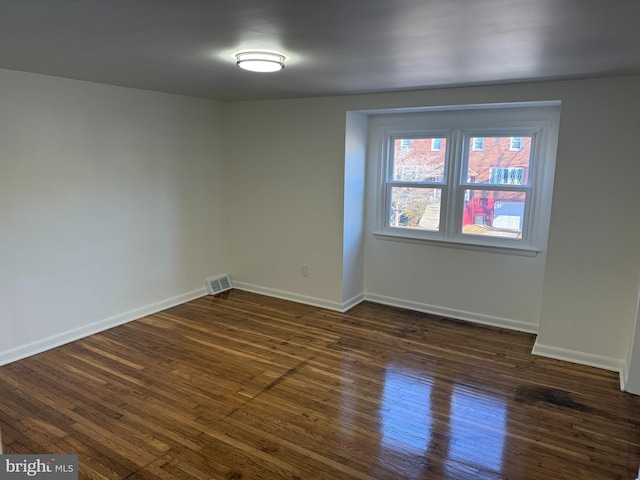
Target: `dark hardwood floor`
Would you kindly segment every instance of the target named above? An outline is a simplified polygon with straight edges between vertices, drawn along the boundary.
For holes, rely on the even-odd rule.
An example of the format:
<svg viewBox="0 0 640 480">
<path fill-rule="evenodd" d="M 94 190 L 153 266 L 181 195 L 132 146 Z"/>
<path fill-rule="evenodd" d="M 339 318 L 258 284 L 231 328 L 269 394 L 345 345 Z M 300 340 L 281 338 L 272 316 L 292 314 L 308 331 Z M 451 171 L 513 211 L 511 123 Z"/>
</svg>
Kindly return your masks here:
<svg viewBox="0 0 640 480">
<path fill-rule="evenodd" d="M 640 398 L 620 392 L 617 374 L 530 355 L 535 336 L 366 303 L 344 314 L 234 290 L 218 297 L 206 297 L 0 368 L 0 426 L 6 453 L 78 453 L 82 479 L 453 479 L 589 479 L 635 479 L 640 463 Z"/>
</svg>

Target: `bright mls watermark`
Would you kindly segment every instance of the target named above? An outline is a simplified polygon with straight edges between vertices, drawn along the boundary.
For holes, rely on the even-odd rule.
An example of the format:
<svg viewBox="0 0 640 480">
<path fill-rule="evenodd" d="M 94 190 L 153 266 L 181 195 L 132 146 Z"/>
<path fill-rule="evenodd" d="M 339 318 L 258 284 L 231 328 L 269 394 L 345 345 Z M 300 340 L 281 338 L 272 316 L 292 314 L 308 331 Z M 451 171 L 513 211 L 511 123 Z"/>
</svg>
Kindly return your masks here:
<svg viewBox="0 0 640 480">
<path fill-rule="evenodd" d="M 0 455 L 0 479 L 32 479 L 45 478 L 49 480 L 78 480 L 78 455 L 44 455 Z"/>
</svg>

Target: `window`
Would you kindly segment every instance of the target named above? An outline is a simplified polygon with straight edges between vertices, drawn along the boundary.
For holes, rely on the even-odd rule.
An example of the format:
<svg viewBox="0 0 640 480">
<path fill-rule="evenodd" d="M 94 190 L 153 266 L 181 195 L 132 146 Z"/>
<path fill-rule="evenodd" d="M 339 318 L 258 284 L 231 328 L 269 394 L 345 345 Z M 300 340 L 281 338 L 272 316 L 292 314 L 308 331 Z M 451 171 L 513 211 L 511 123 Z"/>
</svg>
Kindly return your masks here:
<svg viewBox="0 0 640 480">
<path fill-rule="evenodd" d="M 482 151 L 484 147 L 484 138 L 482 137 L 474 137 L 472 140 L 472 150 L 475 151 Z"/>
<path fill-rule="evenodd" d="M 490 183 L 495 184 L 502 184 L 523 185 L 524 183 L 525 168 L 519 167 L 490 167 Z"/>
<path fill-rule="evenodd" d="M 559 110 L 557 105 L 485 109 L 477 108 L 407 114 L 377 115 L 371 123 L 374 133 L 371 137 L 380 146 L 373 150 L 380 173 L 377 200 L 377 219 L 373 234 L 399 239 L 422 240 L 445 244 L 492 250 L 501 249 L 508 253 L 534 255 L 546 241 L 549 217 Z M 402 147 L 410 137 L 411 141 L 409 148 Z M 441 148 L 434 150 L 435 139 Z"/>
<path fill-rule="evenodd" d="M 410 139 L 402 139 L 401 142 L 400 147 L 405 149 L 410 147 Z"/>
<path fill-rule="evenodd" d="M 431 141 L 431 150 L 434 151 L 441 151 L 442 147 L 442 139 L 440 138 L 433 138 Z"/>
<path fill-rule="evenodd" d="M 393 161 L 390 165 L 390 186 L 388 192 L 390 202 L 389 219 L 389 225 L 396 227 L 418 228 L 437 231 L 438 230 L 441 193 L 444 183 L 445 174 L 444 169 L 445 165 L 446 139 L 439 138 L 441 149 L 437 151 L 425 148 L 429 144 L 433 145 L 434 137 L 415 137 L 410 149 L 402 149 L 403 138 L 392 139 Z"/>
</svg>

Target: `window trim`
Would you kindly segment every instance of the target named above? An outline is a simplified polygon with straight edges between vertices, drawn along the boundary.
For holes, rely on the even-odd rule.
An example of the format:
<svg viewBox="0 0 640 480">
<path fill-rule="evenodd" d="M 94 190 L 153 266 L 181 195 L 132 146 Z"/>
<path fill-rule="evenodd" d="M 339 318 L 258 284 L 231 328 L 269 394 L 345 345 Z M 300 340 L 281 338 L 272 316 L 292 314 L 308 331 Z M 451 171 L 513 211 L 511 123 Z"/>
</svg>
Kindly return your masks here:
<svg viewBox="0 0 640 480">
<path fill-rule="evenodd" d="M 483 108 L 472 106 L 468 109 L 457 107 L 450 111 L 444 110 L 404 113 L 396 110 L 389 114 L 377 113 L 371 120 L 371 139 L 379 146 L 374 149 L 372 160 L 378 163 L 378 174 L 374 224 L 372 231 L 374 238 L 518 255 L 535 256 L 546 247 L 551 204 L 560 102 L 530 102 L 532 104 Z M 529 169 L 521 239 L 494 237 L 461 233 L 465 189 L 520 191 L 520 185 L 503 184 L 482 184 L 463 182 L 462 173 L 467 164 L 472 144 L 459 140 L 477 136 L 532 137 L 532 151 Z M 387 169 L 394 164 L 387 160 L 392 144 L 391 137 L 433 138 L 438 137 L 447 139 L 446 175 L 452 176 L 452 182 L 432 185 L 442 189 L 441 219 L 439 232 L 389 226 L 390 211 L 390 189 Z M 419 183 L 420 188 L 430 188 L 428 183 Z M 413 186 L 392 184 L 392 186 Z"/>
</svg>

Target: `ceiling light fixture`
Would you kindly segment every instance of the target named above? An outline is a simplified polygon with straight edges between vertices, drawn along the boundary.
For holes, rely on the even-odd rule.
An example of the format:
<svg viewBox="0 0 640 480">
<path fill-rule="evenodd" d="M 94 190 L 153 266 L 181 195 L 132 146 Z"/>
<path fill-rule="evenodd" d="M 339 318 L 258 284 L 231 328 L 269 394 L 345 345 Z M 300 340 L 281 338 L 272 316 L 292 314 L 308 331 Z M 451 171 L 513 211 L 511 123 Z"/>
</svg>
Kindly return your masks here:
<svg viewBox="0 0 640 480">
<path fill-rule="evenodd" d="M 237 61 L 237 66 L 243 69 L 256 72 L 273 72 L 278 71 L 284 68 L 285 57 L 282 55 L 274 53 L 252 51 L 250 52 L 243 52 L 235 54 Z"/>
</svg>

